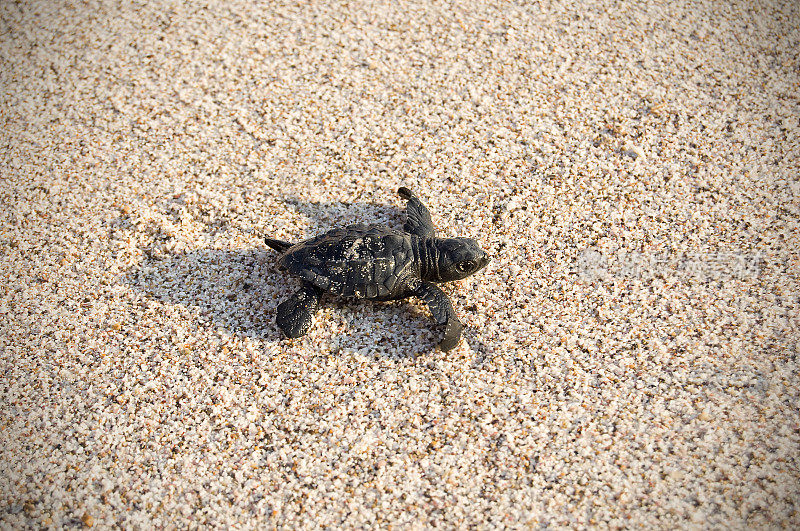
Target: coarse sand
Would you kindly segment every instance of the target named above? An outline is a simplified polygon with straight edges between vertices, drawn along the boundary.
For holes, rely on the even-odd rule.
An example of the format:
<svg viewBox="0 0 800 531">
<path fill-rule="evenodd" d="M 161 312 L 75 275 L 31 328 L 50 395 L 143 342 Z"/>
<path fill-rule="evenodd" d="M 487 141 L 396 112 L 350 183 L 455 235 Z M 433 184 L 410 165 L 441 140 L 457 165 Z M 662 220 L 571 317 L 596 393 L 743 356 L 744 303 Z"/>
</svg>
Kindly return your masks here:
<svg viewBox="0 0 800 531">
<path fill-rule="evenodd" d="M 782 528 L 800 523 L 799 233 L 800 196 L 800 8 L 797 2 L 675 1 L 412 2 L 88 1 L 0 1 L 0 527 L 431 528 Z M 297 241 L 347 223 L 403 224 L 398 186 L 410 186 L 428 206 L 441 235 L 475 237 L 493 260 L 476 276 L 444 286 L 465 326 L 464 341 L 450 353 L 435 349 L 442 334 L 418 300 L 381 304 L 326 297 L 307 336 L 290 342 L 275 327 L 275 309 L 299 284 L 279 270 L 263 236 Z"/>
</svg>

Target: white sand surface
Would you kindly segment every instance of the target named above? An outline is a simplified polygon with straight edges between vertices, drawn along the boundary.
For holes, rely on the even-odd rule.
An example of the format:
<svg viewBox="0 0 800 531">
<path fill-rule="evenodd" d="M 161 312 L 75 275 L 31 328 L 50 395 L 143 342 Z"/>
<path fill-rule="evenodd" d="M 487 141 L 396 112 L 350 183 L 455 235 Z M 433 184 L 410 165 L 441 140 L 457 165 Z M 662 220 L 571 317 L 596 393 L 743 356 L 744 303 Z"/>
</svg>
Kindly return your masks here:
<svg viewBox="0 0 800 531">
<path fill-rule="evenodd" d="M 799 232 L 800 204 L 800 10 L 796 2 L 629 2 L 560 0 L 528 3 L 163 1 L 143 2 L 0 1 L 0 527 L 429 528 L 781 528 L 800 522 Z M 276 306 L 299 285 L 277 269 L 262 236 L 298 241 L 333 227 L 358 222 L 403 225 L 397 186 L 408 185 L 428 204 L 441 234 L 475 237 L 494 259 L 480 274 L 446 287 L 466 328 L 462 344 L 447 354 L 434 348 L 441 335 L 421 302 L 359 303 L 327 297 L 307 337 L 289 342 L 274 325 Z"/>
</svg>

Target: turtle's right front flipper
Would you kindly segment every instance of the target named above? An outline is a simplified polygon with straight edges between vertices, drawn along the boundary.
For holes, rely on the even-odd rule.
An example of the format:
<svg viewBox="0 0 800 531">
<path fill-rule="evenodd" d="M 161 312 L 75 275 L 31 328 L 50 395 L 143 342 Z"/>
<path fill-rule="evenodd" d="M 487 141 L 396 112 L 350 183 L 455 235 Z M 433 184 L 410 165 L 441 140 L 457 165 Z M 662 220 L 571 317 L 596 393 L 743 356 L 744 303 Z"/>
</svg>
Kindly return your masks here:
<svg viewBox="0 0 800 531">
<path fill-rule="evenodd" d="M 416 295 L 424 301 L 428 306 L 437 324 L 445 325 L 444 337 L 439 344 L 441 351 L 447 351 L 453 349 L 459 342 L 463 330 L 463 326 L 454 312 L 451 302 L 445 293 L 434 284 L 427 282 L 422 282 L 420 286 L 416 291 Z"/>
<path fill-rule="evenodd" d="M 279 305 L 277 309 L 276 323 L 286 336 L 293 339 L 303 336 L 308 330 L 312 321 L 313 314 L 317 311 L 322 294 L 322 290 L 310 283 L 304 283 L 303 287 L 290 297 Z"/>
<path fill-rule="evenodd" d="M 431 238 L 435 237 L 435 229 L 433 225 L 430 213 L 426 206 L 406 187 L 400 187 L 397 192 L 402 198 L 408 201 L 407 206 L 407 220 L 404 226 L 405 231 L 423 238 Z"/>
</svg>

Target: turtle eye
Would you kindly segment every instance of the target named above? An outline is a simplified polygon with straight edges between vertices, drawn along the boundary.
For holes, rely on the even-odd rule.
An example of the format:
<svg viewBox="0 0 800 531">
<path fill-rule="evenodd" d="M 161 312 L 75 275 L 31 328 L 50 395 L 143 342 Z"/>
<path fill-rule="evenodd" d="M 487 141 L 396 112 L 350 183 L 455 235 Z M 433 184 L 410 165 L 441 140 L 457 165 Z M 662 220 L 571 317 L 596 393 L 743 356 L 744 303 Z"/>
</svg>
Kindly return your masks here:
<svg viewBox="0 0 800 531">
<path fill-rule="evenodd" d="M 465 262 L 461 262 L 456 265 L 456 269 L 460 272 L 465 272 L 469 271 L 474 268 L 474 263 L 471 261 L 463 261 Z"/>
</svg>

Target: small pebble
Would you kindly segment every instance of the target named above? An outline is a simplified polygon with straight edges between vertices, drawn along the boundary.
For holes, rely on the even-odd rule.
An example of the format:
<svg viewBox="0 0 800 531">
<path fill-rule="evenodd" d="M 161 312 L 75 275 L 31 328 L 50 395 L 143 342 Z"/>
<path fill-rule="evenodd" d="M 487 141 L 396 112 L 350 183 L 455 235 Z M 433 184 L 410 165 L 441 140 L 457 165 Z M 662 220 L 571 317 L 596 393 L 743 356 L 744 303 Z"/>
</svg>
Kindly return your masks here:
<svg viewBox="0 0 800 531">
<path fill-rule="evenodd" d="M 92 515 L 88 513 L 84 513 L 84 514 L 81 519 L 82 523 L 87 527 L 91 527 L 93 526 L 95 521 L 93 516 Z"/>
</svg>

